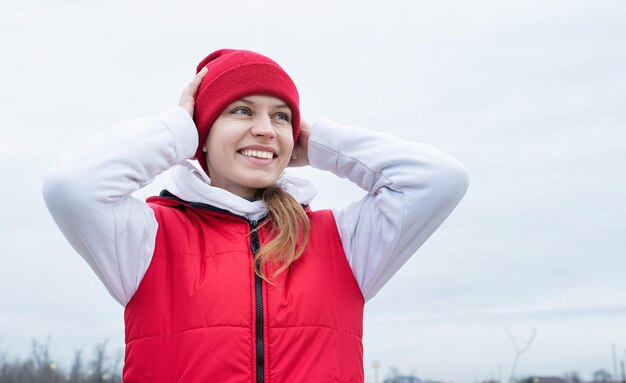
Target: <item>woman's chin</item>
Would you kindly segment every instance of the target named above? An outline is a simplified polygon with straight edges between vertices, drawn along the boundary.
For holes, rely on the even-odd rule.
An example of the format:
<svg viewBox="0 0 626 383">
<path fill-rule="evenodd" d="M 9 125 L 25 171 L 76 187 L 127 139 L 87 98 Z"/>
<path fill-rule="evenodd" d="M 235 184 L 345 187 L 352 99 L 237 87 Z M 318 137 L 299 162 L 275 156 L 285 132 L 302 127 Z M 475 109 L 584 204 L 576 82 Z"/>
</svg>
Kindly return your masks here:
<svg viewBox="0 0 626 383">
<path fill-rule="evenodd" d="M 271 186 L 274 186 L 277 182 L 283 172 L 277 173 L 273 172 L 270 174 L 266 172 L 261 172 L 249 171 L 242 183 L 248 187 L 256 189 L 264 189 Z"/>
</svg>

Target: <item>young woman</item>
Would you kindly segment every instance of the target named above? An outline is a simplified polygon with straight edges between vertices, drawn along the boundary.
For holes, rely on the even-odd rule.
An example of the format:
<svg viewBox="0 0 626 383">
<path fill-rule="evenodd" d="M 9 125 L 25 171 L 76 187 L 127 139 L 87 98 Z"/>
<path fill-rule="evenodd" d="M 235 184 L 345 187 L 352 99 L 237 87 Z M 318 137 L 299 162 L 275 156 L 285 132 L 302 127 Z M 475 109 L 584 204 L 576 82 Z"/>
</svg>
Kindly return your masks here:
<svg viewBox="0 0 626 383">
<path fill-rule="evenodd" d="M 82 255 L 118 302 L 125 306 L 126 353 L 123 377 L 125 382 L 363 382 L 362 319 L 364 302 L 373 297 L 452 211 L 464 194 L 468 183 L 466 171 L 456 160 L 431 147 L 407 142 L 394 136 L 342 125 L 324 118 L 311 127 L 300 121 L 298 92 L 290 77 L 271 59 L 250 51 L 218 50 L 199 63 L 197 75 L 182 94 L 179 105 L 156 117 L 128 122 L 63 154 L 44 182 L 44 197 L 52 216 L 72 246 Z M 348 206 L 313 212 L 308 206 L 316 191 L 308 181 L 283 172 L 289 166 L 312 166 L 351 180 L 368 193 Z M 130 195 L 169 168 L 172 176 L 161 195 L 141 202 Z"/>
</svg>

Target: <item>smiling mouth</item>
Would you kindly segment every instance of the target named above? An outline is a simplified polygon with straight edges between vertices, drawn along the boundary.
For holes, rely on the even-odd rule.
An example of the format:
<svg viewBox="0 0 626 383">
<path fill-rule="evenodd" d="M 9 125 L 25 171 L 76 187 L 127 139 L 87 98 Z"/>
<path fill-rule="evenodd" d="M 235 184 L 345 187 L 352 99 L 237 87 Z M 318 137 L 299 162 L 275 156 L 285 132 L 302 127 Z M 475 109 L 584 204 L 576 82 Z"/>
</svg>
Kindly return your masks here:
<svg viewBox="0 0 626 383">
<path fill-rule="evenodd" d="M 275 154 L 267 151 L 255 150 L 244 149 L 239 151 L 239 153 L 245 156 L 262 159 L 273 159 L 275 156 Z"/>
</svg>

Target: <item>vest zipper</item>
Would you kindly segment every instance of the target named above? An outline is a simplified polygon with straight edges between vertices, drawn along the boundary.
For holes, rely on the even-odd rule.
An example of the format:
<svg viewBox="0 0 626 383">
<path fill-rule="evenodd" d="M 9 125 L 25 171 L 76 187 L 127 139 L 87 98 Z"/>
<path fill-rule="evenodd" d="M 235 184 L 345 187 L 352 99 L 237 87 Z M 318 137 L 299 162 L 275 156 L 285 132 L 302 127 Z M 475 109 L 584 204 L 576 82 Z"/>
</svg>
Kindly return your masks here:
<svg viewBox="0 0 626 383">
<path fill-rule="evenodd" d="M 262 280 L 255 272 L 255 318 L 256 348 L 256 383 L 264 383 L 264 342 L 263 311 L 262 284 Z M 250 234 L 251 239 L 250 244 L 252 255 L 255 256 L 260 248 L 260 244 L 257 229 L 258 221 L 254 220 L 249 222 L 251 231 Z M 260 264 L 258 260 L 255 263 L 255 270 L 259 270 Z"/>
<path fill-rule="evenodd" d="M 256 359 L 256 383 L 264 383 L 264 341 L 263 310 L 262 285 L 262 280 L 255 272 L 255 331 L 256 335 L 255 339 Z M 240 218 L 248 222 L 250 229 L 250 246 L 253 257 L 257 254 L 260 249 L 260 243 L 257 230 L 259 222 L 265 219 L 267 215 L 262 217 L 257 220 L 251 220 L 246 217 L 235 214 L 229 211 L 206 204 L 200 203 L 191 203 L 183 200 L 175 196 L 166 190 L 164 190 L 160 193 L 160 197 L 180 202 L 181 204 L 196 208 L 220 213 Z M 257 260 L 255 263 L 255 270 L 259 270 L 260 264 Z"/>
</svg>

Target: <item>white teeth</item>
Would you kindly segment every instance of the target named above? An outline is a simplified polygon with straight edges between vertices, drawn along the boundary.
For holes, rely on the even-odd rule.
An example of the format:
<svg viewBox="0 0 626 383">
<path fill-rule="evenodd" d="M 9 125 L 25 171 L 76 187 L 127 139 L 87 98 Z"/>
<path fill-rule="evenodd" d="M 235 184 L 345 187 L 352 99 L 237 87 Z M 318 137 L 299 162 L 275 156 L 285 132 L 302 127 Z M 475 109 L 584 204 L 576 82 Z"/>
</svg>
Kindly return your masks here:
<svg viewBox="0 0 626 383">
<path fill-rule="evenodd" d="M 241 154 L 245 155 L 246 156 L 254 157 L 264 159 L 272 159 L 274 155 L 273 154 L 272 152 L 253 150 L 243 149 L 245 150 L 241 150 Z"/>
</svg>

